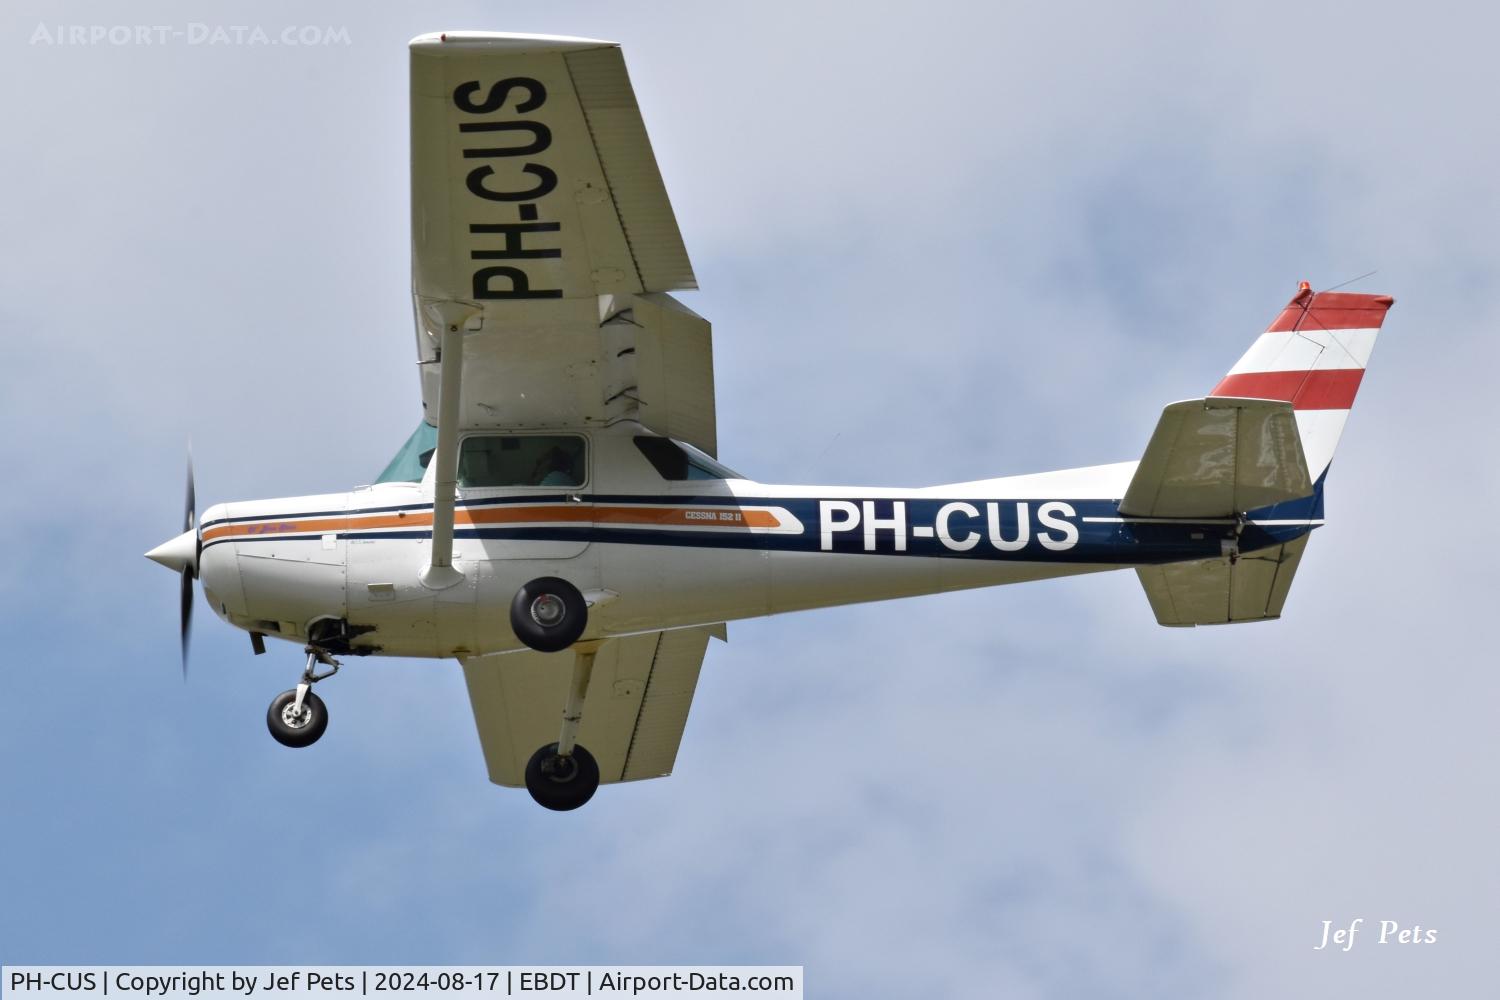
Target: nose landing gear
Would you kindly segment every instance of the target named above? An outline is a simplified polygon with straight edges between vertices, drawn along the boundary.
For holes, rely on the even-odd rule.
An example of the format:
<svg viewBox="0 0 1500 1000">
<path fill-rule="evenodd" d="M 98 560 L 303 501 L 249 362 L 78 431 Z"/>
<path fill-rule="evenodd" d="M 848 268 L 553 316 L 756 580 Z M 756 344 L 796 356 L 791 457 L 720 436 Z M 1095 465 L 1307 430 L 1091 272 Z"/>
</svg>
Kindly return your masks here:
<svg viewBox="0 0 1500 1000">
<path fill-rule="evenodd" d="M 307 661 L 301 681 L 296 688 L 283 692 L 272 701 L 267 713 L 267 725 L 272 737 L 283 745 L 294 748 L 308 746 L 314 743 L 323 735 L 328 723 L 328 713 L 324 702 L 311 690 L 312 685 L 337 673 L 340 665 L 326 650 L 310 645 L 306 647 Z M 332 668 L 319 674 L 315 668 L 319 663 Z"/>
</svg>

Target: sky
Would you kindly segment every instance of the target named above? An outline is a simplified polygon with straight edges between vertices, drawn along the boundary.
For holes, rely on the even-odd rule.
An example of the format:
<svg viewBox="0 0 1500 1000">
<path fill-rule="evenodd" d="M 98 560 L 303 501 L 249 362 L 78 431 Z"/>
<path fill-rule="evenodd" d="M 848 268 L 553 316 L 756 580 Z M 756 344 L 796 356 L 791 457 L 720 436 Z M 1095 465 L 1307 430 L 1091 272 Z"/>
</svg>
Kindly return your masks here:
<svg viewBox="0 0 1500 1000">
<path fill-rule="evenodd" d="M 1500 915 L 1491 578 L 1481 515 L 1498 497 L 1488 376 L 1497 359 L 1500 136 L 1493 127 L 1495 15 L 1468 4 L 584 3 L 133 5 L 127 24 L 342 28 L 348 45 L 47 44 L 55 26 L 121 24 L 116 4 L 17 2 L 0 9 L 0 220 L 0 417 L 6 422 L 0 677 L 0 962 L 19 963 L 796 964 L 816 997 L 1471 996 L 1494 988 Z M 200 605 L 188 684 L 178 670 L 175 580 L 140 555 L 179 530 L 184 457 L 191 438 L 200 503 L 339 491 L 374 478 L 420 417 L 409 298 L 406 40 L 444 28 L 574 34 L 620 41 L 702 291 L 681 297 L 714 323 L 720 457 L 757 480 L 915 486 L 1138 458 L 1163 404 L 1205 394 L 1304 281 L 1396 296 L 1328 482 L 1328 524 L 1311 539 L 1282 621 L 1216 629 L 1160 629 L 1130 572 L 739 622 L 709 654 L 672 778 L 605 788 L 581 812 L 555 815 L 487 782 L 459 668 L 450 662 L 362 659 L 322 689 L 333 719 L 322 743 L 291 754 L 264 732 L 264 707 L 301 669 L 290 646 L 263 656 Z M 1315 951 L 1324 925 L 1360 918 L 1438 930 L 1436 943 Z"/>
</svg>

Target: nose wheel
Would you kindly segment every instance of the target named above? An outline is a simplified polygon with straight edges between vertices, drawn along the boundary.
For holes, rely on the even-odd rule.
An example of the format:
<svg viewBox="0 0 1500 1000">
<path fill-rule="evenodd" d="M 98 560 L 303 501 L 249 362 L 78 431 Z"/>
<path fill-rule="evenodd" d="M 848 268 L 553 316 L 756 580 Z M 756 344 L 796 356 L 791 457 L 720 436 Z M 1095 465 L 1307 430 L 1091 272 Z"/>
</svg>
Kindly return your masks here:
<svg viewBox="0 0 1500 1000">
<path fill-rule="evenodd" d="M 327 651 L 309 645 L 306 649 L 308 657 L 301 681 L 296 688 L 281 693 L 272 702 L 267 711 L 267 725 L 272 737 L 282 745 L 295 748 L 308 746 L 316 742 L 327 728 L 328 716 L 326 705 L 311 689 L 314 684 L 338 673 L 339 663 Z M 331 668 L 319 674 L 316 668 L 320 663 Z"/>
<path fill-rule="evenodd" d="M 311 691 L 305 692 L 300 707 L 297 703 L 297 690 L 284 691 L 274 699 L 267 712 L 267 724 L 272 737 L 285 746 L 297 748 L 310 745 L 318 740 L 326 730 L 328 719 L 327 709 L 321 698 Z"/>
</svg>

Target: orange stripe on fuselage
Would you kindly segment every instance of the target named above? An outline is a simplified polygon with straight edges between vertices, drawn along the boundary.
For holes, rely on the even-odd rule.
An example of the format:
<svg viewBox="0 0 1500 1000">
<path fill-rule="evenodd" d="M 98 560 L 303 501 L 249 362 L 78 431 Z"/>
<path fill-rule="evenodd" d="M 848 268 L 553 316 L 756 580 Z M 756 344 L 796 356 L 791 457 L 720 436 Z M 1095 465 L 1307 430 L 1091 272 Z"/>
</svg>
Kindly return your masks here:
<svg viewBox="0 0 1500 1000">
<path fill-rule="evenodd" d="M 350 518 L 345 517 L 331 518 L 286 518 L 272 521 L 218 525 L 206 529 L 203 533 L 203 541 L 207 542 L 229 537 L 256 536 L 295 533 L 335 533 L 347 530 Z"/>
<path fill-rule="evenodd" d="M 672 507 L 594 506 L 583 504 L 556 504 L 552 505 L 515 505 L 482 509 L 459 508 L 455 511 L 455 526 L 512 525 L 566 522 L 571 523 L 623 524 L 672 527 L 774 528 L 780 525 L 776 516 L 768 511 L 718 507 Z M 299 533 L 338 533 L 371 529 L 416 528 L 431 527 L 431 510 L 362 516 L 356 512 L 340 517 L 299 518 L 292 517 L 253 523 L 217 525 L 206 530 L 202 536 L 205 542 L 226 538 Z"/>
</svg>

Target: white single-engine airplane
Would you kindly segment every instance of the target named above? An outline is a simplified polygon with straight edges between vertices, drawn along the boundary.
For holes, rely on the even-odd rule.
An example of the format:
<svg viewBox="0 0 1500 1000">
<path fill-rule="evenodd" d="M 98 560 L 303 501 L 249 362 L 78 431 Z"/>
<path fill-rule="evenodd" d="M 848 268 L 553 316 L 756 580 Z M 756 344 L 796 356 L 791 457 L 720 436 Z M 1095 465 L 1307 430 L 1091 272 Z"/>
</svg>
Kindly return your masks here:
<svg viewBox="0 0 1500 1000">
<path fill-rule="evenodd" d="M 558 811 L 582 806 L 602 783 L 664 776 L 672 770 L 708 640 L 737 618 L 1134 567 L 1159 623 L 1176 627 L 1278 618 L 1310 531 L 1323 523 L 1323 480 L 1391 297 L 1301 289 L 1208 396 L 1167 405 L 1140 461 L 916 489 L 763 485 L 718 463 L 710 325 L 665 293 L 697 287 L 617 44 L 563 37 L 447 32 L 411 42 L 413 286 L 424 419 L 375 483 L 346 493 L 213 505 L 197 523 L 190 470 L 186 531 L 147 555 L 182 574 L 184 664 L 194 577 L 217 615 L 249 633 L 256 654 L 270 635 L 305 646 L 302 682 L 272 701 L 266 722 L 283 745 L 309 746 L 327 727 L 327 708 L 313 690 L 348 654 L 456 658 L 462 663 L 490 778 Z"/>
</svg>

